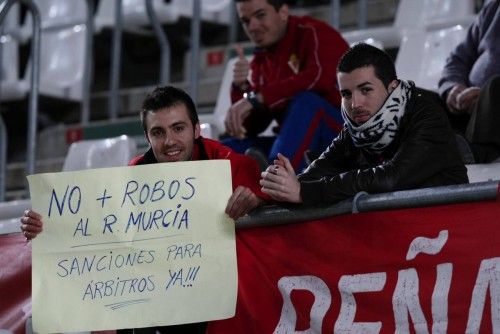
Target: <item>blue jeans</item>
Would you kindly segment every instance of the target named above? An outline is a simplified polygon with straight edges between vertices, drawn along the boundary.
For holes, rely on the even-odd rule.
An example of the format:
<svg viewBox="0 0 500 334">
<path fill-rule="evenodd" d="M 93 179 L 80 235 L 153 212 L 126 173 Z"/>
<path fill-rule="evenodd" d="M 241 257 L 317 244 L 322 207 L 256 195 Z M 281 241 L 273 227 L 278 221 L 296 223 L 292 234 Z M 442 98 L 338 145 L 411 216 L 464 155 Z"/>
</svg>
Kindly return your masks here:
<svg viewBox="0 0 500 334">
<path fill-rule="evenodd" d="M 270 164 L 276 158 L 278 153 L 281 153 L 289 159 L 296 172 L 300 173 L 306 166 L 304 155 L 307 150 L 318 153 L 322 153 L 342 129 L 343 123 L 340 110 L 330 104 L 324 99 L 312 92 L 307 91 L 299 94 L 289 103 L 286 116 L 284 121 L 281 125 L 279 135 L 275 137 L 252 137 L 243 139 L 229 138 L 222 140 L 223 144 L 240 153 L 244 153 L 248 148 L 253 147 L 261 149 L 268 157 Z"/>
</svg>

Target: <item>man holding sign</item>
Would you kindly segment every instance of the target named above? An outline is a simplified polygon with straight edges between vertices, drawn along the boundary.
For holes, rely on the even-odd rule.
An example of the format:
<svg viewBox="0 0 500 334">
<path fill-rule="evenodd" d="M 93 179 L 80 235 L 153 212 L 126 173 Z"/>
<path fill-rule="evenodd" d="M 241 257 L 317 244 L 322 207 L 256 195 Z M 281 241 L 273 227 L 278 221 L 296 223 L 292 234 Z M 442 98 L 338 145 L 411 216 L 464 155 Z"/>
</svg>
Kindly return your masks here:
<svg viewBox="0 0 500 334">
<path fill-rule="evenodd" d="M 135 157 L 129 162 L 129 166 L 166 162 L 197 160 L 230 159 L 233 184 L 233 193 L 227 204 L 226 212 L 231 218 L 236 219 L 246 214 L 253 209 L 262 204 L 267 197 L 261 192 L 259 182 L 260 174 L 256 161 L 244 155 L 238 154 L 216 141 L 200 137 L 200 125 L 194 103 L 186 92 L 170 86 L 157 88 L 145 98 L 141 112 L 141 119 L 146 138 L 151 147 L 145 154 Z M 27 239 L 32 239 L 42 231 L 41 215 L 29 209 L 21 219 L 21 228 Z"/>
<path fill-rule="evenodd" d="M 131 160 L 129 166 L 142 165 L 166 162 L 175 162 L 195 160 L 206 160 L 223 159 L 230 160 L 233 192 L 227 203 L 225 211 L 229 217 L 236 219 L 246 214 L 251 210 L 263 203 L 265 196 L 259 189 L 259 170 L 255 161 L 246 156 L 235 153 L 228 148 L 213 140 L 202 138 L 200 134 L 200 126 L 195 106 L 191 98 L 183 90 L 168 86 L 158 88 L 146 97 L 141 112 L 141 119 L 146 137 L 151 147 L 146 153 Z M 43 224 L 41 215 L 33 210 L 27 210 L 21 220 L 21 229 L 28 240 L 37 236 L 42 230 Z M 204 331 L 204 324 L 190 324 L 177 327 L 184 333 L 196 333 Z"/>
</svg>

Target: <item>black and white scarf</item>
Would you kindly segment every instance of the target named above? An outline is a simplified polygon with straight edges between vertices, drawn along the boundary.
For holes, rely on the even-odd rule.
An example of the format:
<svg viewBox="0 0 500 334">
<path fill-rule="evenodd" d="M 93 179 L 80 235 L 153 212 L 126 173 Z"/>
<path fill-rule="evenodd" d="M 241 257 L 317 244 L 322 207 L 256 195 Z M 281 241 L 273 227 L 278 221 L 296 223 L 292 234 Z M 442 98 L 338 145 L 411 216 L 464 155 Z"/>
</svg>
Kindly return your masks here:
<svg viewBox="0 0 500 334">
<path fill-rule="evenodd" d="M 392 91 L 379 111 L 372 116 L 369 120 L 359 126 L 349 118 L 346 112 L 342 106 L 342 116 L 346 124 L 347 129 L 352 138 L 354 145 L 359 148 L 366 150 L 372 153 L 381 153 L 386 147 L 390 145 L 396 135 L 402 118 L 405 112 L 406 104 L 411 96 L 412 87 L 414 86 L 414 82 L 400 80 L 398 86 Z"/>
</svg>

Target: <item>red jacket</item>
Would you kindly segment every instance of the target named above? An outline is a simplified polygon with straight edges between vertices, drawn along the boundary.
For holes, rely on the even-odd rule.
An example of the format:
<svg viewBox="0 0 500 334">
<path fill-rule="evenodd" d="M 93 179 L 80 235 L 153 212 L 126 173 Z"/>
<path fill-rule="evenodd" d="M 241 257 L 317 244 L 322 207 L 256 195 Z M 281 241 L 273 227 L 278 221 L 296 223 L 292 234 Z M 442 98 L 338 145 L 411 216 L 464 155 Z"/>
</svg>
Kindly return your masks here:
<svg viewBox="0 0 500 334">
<path fill-rule="evenodd" d="M 230 160 L 231 168 L 233 192 L 239 186 L 244 186 L 248 188 L 259 197 L 263 199 L 270 199 L 267 195 L 261 192 L 261 188 L 259 183 L 260 179 L 260 171 L 255 160 L 247 156 L 235 152 L 217 141 L 200 137 L 201 138 L 195 140 L 195 144 L 193 148 L 193 153 L 192 160 L 196 161 L 199 160 L 226 159 Z M 136 157 L 129 162 L 129 166 L 158 163 L 151 149 L 144 154 Z"/>
<path fill-rule="evenodd" d="M 274 111 L 279 122 L 284 116 L 278 114 L 284 112 L 290 99 L 300 92 L 309 90 L 317 93 L 326 99 L 334 106 L 340 106 L 340 96 L 336 82 L 336 69 L 339 59 L 348 50 L 348 44 L 337 31 L 325 23 L 307 16 L 299 17 L 290 15 L 286 34 L 282 40 L 275 46 L 269 49 L 256 49 L 251 64 L 251 89 L 262 94 L 265 106 Z M 242 98 L 243 91 L 233 87 L 231 97 L 233 103 Z"/>
</svg>

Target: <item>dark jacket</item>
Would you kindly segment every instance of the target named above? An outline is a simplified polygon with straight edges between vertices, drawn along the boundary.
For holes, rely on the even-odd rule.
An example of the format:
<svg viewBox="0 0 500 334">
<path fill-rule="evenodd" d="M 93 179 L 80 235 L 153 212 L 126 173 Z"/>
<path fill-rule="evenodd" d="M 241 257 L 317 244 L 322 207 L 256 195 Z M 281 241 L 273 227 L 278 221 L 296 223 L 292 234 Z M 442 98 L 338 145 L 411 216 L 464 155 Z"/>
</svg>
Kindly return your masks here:
<svg viewBox="0 0 500 334">
<path fill-rule="evenodd" d="M 355 147 L 346 127 L 321 156 L 316 160 L 299 176 L 302 200 L 306 204 L 332 203 L 351 197 L 361 191 L 375 193 L 465 183 L 469 183 L 466 170 L 456 146 L 455 138 L 444 111 L 435 101 L 434 93 L 413 87 L 412 96 L 408 102 L 397 134 L 393 141 L 381 155 L 374 155 Z"/>
</svg>

